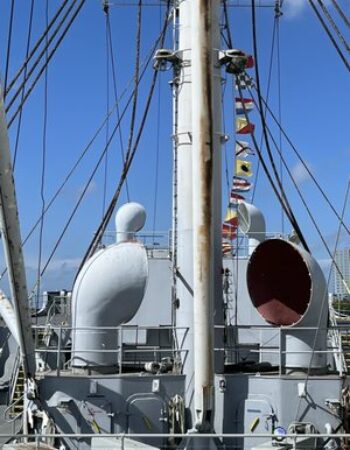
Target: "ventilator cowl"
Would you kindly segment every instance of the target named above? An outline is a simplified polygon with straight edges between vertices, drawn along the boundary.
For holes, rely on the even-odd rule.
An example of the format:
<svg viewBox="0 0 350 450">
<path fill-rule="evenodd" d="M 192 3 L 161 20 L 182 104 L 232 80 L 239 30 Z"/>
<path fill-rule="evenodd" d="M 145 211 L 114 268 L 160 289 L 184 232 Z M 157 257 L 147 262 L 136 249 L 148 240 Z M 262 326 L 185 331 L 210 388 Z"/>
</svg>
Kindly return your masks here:
<svg viewBox="0 0 350 450">
<path fill-rule="evenodd" d="M 87 261 L 79 273 L 74 286 L 72 296 L 72 323 L 74 328 L 72 336 L 72 367 L 90 369 L 101 372 L 112 372 L 117 369 L 119 333 L 116 328 L 120 325 L 129 321 L 133 318 L 140 306 L 145 292 L 148 275 L 148 261 L 145 247 L 134 239 L 134 232 L 140 230 L 145 222 L 146 216 L 144 208 L 138 204 L 133 203 L 122 206 L 117 214 L 116 223 L 121 226 L 123 238 L 116 243 L 100 250 Z M 129 241 L 131 234 L 133 240 Z"/>
<path fill-rule="evenodd" d="M 326 365 L 328 305 L 327 284 L 321 268 L 315 259 L 307 252 L 298 246 L 281 239 L 270 239 L 258 245 L 249 260 L 247 271 L 247 286 L 253 304 L 265 321 L 273 325 L 283 327 L 282 339 L 286 350 L 285 359 L 285 367 L 290 368 L 304 368 L 323 369 Z"/>
</svg>

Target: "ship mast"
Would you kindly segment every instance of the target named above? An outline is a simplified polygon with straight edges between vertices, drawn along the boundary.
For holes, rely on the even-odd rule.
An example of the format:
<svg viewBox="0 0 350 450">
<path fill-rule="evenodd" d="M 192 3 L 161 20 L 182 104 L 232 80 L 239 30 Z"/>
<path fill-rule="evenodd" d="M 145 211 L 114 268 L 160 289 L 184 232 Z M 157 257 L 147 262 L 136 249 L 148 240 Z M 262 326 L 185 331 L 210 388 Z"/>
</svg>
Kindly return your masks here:
<svg viewBox="0 0 350 450">
<path fill-rule="evenodd" d="M 32 334 L 26 277 L 23 257 L 17 205 L 9 143 L 7 126 L 4 106 L 2 90 L 0 86 L 0 229 L 8 273 L 12 302 L 15 311 L 17 334 L 20 348 L 22 364 L 26 378 L 34 377 L 35 373 L 35 366 L 34 343 Z"/>
<path fill-rule="evenodd" d="M 214 395 L 213 382 L 215 368 L 222 364 L 222 358 L 214 358 L 214 323 L 222 323 L 222 289 L 221 272 L 222 264 L 221 239 L 221 80 L 218 56 L 220 46 L 219 15 L 220 2 L 216 0 L 185 0 L 179 3 L 179 45 L 178 54 L 181 61 L 181 68 L 177 83 L 178 98 L 177 147 L 177 268 L 178 272 L 177 289 L 178 305 L 177 316 L 177 326 L 189 328 L 189 332 L 181 338 L 184 361 L 183 371 L 186 375 L 187 407 L 191 409 L 193 414 L 193 424 L 198 431 L 212 431 Z"/>
<path fill-rule="evenodd" d="M 213 377 L 214 369 L 213 352 L 214 272 L 214 220 L 213 207 L 215 203 L 214 192 L 214 165 L 215 155 L 219 150 L 214 148 L 213 117 L 213 77 L 212 70 L 213 66 L 212 31 L 212 13 L 211 9 L 214 5 L 213 1 L 198 0 L 192 2 L 192 27 L 191 31 L 192 41 L 192 146 L 193 164 L 192 172 L 193 194 L 193 257 L 194 271 L 193 275 L 194 333 L 195 396 L 196 428 L 202 431 L 210 431 L 213 402 Z"/>
</svg>

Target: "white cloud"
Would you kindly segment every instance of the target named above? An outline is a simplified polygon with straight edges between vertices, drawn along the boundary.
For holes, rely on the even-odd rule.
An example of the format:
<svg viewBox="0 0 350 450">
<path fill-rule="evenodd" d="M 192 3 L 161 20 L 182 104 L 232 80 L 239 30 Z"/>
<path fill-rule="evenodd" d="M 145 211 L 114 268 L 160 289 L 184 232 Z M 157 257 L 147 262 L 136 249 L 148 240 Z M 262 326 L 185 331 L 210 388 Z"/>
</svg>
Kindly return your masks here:
<svg viewBox="0 0 350 450">
<path fill-rule="evenodd" d="M 299 185 L 309 180 L 310 176 L 308 172 L 304 166 L 301 162 L 298 162 L 291 170 L 292 175 L 295 182 Z M 310 170 L 310 166 L 306 163 L 306 164 Z"/>
<path fill-rule="evenodd" d="M 292 19 L 300 15 L 307 8 L 308 4 L 308 0 L 286 0 L 283 4 L 283 12 L 285 17 L 291 19 Z M 327 7 L 331 4 L 331 0 L 325 0 L 324 3 Z"/>
<path fill-rule="evenodd" d="M 47 271 L 57 271 L 62 270 L 75 269 L 79 267 L 81 260 L 81 258 L 58 258 L 52 260 L 46 270 Z M 37 270 L 37 261 L 27 259 L 26 262 L 26 269 L 31 270 Z M 44 257 L 43 260 L 47 260 Z"/>
<path fill-rule="evenodd" d="M 306 0 L 285 0 L 284 5 L 284 13 L 285 17 L 290 18 L 294 18 L 300 14 L 305 8 L 306 4 Z"/>
</svg>

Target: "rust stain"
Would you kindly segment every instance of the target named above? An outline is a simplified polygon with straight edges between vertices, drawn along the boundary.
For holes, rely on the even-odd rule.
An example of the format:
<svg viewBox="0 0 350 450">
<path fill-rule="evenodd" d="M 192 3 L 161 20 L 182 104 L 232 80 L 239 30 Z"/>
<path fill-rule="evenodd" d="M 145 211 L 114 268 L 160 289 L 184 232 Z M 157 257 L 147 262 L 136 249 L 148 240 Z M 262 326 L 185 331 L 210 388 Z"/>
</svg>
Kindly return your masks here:
<svg viewBox="0 0 350 450">
<path fill-rule="evenodd" d="M 205 205 L 203 224 L 198 231 L 202 242 L 201 255 L 201 274 L 209 271 L 211 255 L 212 209 L 213 177 L 213 123 L 212 100 L 212 78 L 211 74 L 212 62 L 212 54 L 210 38 L 211 19 L 210 2 L 203 0 L 199 0 L 199 5 L 201 13 L 204 17 L 205 35 L 205 44 L 202 48 L 202 55 L 205 62 L 203 68 L 207 88 L 205 98 L 205 106 L 201 116 L 201 123 L 200 125 L 202 130 L 208 130 L 207 141 L 202 143 L 201 154 L 201 160 L 200 175 L 205 184 L 205 188 L 201 193 L 201 201 Z"/>
</svg>

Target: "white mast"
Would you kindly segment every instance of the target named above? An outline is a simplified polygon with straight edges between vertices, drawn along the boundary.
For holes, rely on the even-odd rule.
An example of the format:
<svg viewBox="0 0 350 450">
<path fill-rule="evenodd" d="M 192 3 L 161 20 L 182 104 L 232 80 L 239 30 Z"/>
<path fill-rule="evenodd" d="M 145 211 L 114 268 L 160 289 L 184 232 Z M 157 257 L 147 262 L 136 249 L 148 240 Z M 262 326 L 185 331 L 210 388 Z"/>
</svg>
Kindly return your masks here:
<svg viewBox="0 0 350 450">
<path fill-rule="evenodd" d="M 217 266 L 215 258 L 215 237 L 218 233 L 217 225 L 218 219 L 214 209 L 215 202 L 219 200 L 218 196 L 219 182 L 216 178 L 215 161 L 220 161 L 220 148 L 215 143 L 214 116 L 220 113 L 214 110 L 214 78 L 213 72 L 214 64 L 214 55 L 212 33 L 214 20 L 213 13 L 218 6 L 218 2 L 211 0 L 200 0 L 192 2 L 192 134 L 192 155 L 193 159 L 192 174 L 193 196 L 193 257 L 194 271 L 193 276 L 194 324 L 195 398 L 196 426 L 200 431 L 210 431 L 214 399 L 214 322 L 213 317 L 214 311 L 215 285 Z"/>
<path fill-rule="evenodd" d="M 214 366 L 220 364 L 219 358 L 214 365 L 214 322 L 222 323 L 222 287 L 221 272 L 222 264 L 221 239 L 221 79 L 218 55 L 220 46 L 219 9 L 220 4 L 218 0 L 182 0 L 179 5 L 179 46 L 180 72 L 177 82 L 178 101 L 177 158 L 177 257 L 178 269 L 177 296 L 179 300 L 179 308 L 177 312 L 177 326 L 189 328 L 189 334 L 178 332 L 179 340 L 187 354 L 182 353 L 184 363 L 183 371 L 186 375 L 186 405 L 195 413 L 194 424 L 199 431 L 209 430 L 211 426 L 213 403 L 213 382 Z"/>
<path fill-rule="evenodd" d="M 2 89 L 0 87 L 0 230 L 7 266 L 12 300 L 16 317 L 16 322 L 22 362 L 24 371 L 26 377 L 35 375 L 35 365 L 34 344 L 31 327 L 30 312 L 25 271 L 23 257 L 17 206 L 8 136 Z"/>
</svg>

